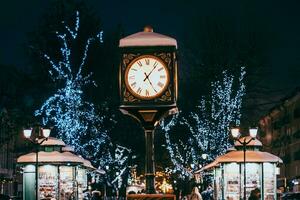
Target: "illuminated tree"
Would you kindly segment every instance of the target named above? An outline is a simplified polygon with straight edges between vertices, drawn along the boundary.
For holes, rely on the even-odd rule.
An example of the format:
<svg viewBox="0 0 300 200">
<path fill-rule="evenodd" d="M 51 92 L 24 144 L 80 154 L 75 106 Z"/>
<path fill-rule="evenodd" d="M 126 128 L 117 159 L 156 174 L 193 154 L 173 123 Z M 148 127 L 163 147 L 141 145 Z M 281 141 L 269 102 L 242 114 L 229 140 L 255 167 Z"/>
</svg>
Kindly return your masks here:
<svg viewBox="0 0 300 200">
<path fill-rule="evenodd" d="M 237 126 L 240 122 L 241 115 L 240 111 L 242 106 L 242 100 L 245 94 L 245 87 L 244 82 L 245 70 L 243 66 L 241 69 L 240 75 L 237 80 L 231 75 L 229 75 L 227 71 L 223 71 L 222 76 L 222 81 L 216 81 L 211 83 L 211 94 L 209 98 L 202 98 L 197 108 L 196 112 L 192 112 L 186 119 L 179 114 L 173 117 L 169 123 L 162 123 L 162 127 L 165 133 L 167 148 L 174 166 L 174 172 L 179 172 L 182 177 L 187 177 L 191 178 L 191 171 L 198 168 L 207 160 L 213 160 L 218 156 L 226 152 L 227 149 L 232 146 L 228 138 L 230 124 L 234 122 Z M 169 132 L 174 125 L 185 125 L 189 131 L 188 139 L 184 142 L 180 140 L 176 143 L 171 141 Z M 208 155 L 204 160 L 203 154 Z"/>
<path fill-rule="evenodd" d="M 92 72 L 86 75 L 83 74 L 88 51 L 91 43 L 97 39 L 101 42 L 102 40 L 102 31 L 95 37 L 89 38 L 86 42 L 85 47 L 79 67 L 72 66 L 72 62 L 71 58 L 72 52 L 72 42 L 77 39 L 80 21 L 79 12 L 76 12 L 76 21 L 74 29 L 71 28 L 67 25 L 65 25 L 66 33 L 62 33 L 56 32 L 56 35 L 62 45 L 60 49 L 61 60 L 53 61 L 47 53 L 42 56 L 49 61 L 51 67 L 49 71 L 51 77 L 53 81 L 57 81 L 64 86 L 57 90 L 55 94 L 46 100 L 39 110 L 34 111 L 36 116 L 42 116 L 43 124 L 53 124 L 58 132 L 58 135 L 68 144 L 74 146 L 77 150 L 81 151 L 83 146 L 80 143 L 81 138 L 90 133 L 94 133 L 105 138 L 108 133 L 99 127 L 104 118 L 96 115 L 95 106 L 91 103 L 83 100 L 83 87 L 89 84 L 95 84 L 91 79 Z M 92 141 L 100 144 L 105 141 Z"/>
<path fill-rule="evenodd" d="M 103 32 L 101 31 L 93 37 L 87 39 L 80 64 L 77 68 L 74 64 L 72 52 L 76 50 L 72 49 L 72 44 L 75 43 L 78 36 L 80 24 L 79 12 L 76 12 L 76 20 L 74 29 L 65 24 L 65 33 L 56 32 L 56 36 L 60 41 L 62 45 L 60 49 L 60 54 L 61 60 L 54 61 L 49 54 L 42 55 L 50 64 L 49 74 L 54 82 L 58 82 L 62 87 L 57 90 L 55 94 L 48 98 L 39 109 L 35 111 L 35 116 L 41 116 L 43 125 L 53 125 L 58 134 L 66 143 L 75 147 L 75 151 L 88 158 L 92 161 L 94 165 L 100 168 L 106 170 L 107 182 L 115 188 L 119 188 L 123 183 L 123 178 L 125 173 L 128 169 L 128 163 L 131 150 L 119 145 L 114 145 L 109 136 L 107 126 L 112 127 L 114 122 L 112 118 L 106 103 L 104 103 L 98 108 L 92 103 L 85 100 L 83 90 L 85 86 L 90 85 L 96 86 L 95 82 L 91 80 L 92 72 L 85 75 L 86 69 L 86 62 L 90 45 L 94 42 L 98 42 L 102 43 L 102 36 Z"/>
</svg>

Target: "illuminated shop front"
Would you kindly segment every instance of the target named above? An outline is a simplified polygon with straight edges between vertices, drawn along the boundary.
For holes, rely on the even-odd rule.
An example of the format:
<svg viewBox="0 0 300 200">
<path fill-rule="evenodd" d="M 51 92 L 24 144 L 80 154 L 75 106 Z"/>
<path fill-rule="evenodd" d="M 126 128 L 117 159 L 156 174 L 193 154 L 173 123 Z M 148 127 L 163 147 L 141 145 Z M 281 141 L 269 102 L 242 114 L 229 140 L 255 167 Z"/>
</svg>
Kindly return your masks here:
<svg viewBox="0 0 300 200">
<path fill-rule="evenodd" d="M 88 188 L 87 179 L 87 173 L 96 169 L 90 164 L 90 162 L 75 154 L 70 147 L 66 146 L 62 141 L 54 138 L 49 138 L 46 142 L 42 144 L 39 152 L 38 153 L 38 183 L 39 193 L 38 195 L 40 200 L 65 200 L 74 198 L 75 199 L 83 199 L 83 192 Z M 35 200 L 35 175 L 36 153 L 30 153 L 19 157 L 17 161 L 19 165 L 21 165 L 23 169 L 23 200 Z"/>
<path fill-rule="evenodd" d="M 243 199 L 244 194 L 244 156 L 242 146 L 237 143 L 235 143 L 236 150 L 233 150 L 219 157 L 213 162 L 202 168 L 199 173 L 209 170 L 213 170 L 214 182 L 214 191 L 215 199 L 220 200 L 238 200 Z M 261 191 L 261 199 L 271 200 L 276 199 L 276 188 L 277 165 L 283 161 L 278 157 L 269 153 L 260 151 L 262 146 L 261 142 L 256 139 L 247 144 L 246 159 L 246 195 L 248 200 L 251 191 L 257 188 Z"/>
</svg>

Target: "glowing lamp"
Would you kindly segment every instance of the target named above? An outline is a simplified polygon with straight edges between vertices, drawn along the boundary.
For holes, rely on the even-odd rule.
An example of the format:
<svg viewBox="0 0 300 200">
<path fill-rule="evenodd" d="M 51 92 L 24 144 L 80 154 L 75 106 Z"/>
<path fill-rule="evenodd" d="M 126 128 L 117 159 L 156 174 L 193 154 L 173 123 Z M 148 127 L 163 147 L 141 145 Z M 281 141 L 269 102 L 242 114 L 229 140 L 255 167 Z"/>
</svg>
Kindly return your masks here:
<svg viewBox="0 0 300 200">
<path fill-rule="evenodd" d="M 238 138 L 240 134 L 239 129 L 240 128 L 232 128 L 231 130 L 231 134 L 233 138 Z"/>
<path fill-rule="evenodd" d="M 258 128 L 256 127 L 254 128 L 249 128 L 249 133 L 252 138 L 256 138 L 258 130 Z"/>
<path fill-rule="evenodd" d="M 44 137 L 48 138 L 50 135 L 51 129 L 42 129 L 42 133 Z"/>
<path fill-rule="evenodd" d="M 30 138 L 32 133 L 32 129 L 25 129 L 24 128 L 23 133 L 25 137 L 26 138 Z"/>
</svg>

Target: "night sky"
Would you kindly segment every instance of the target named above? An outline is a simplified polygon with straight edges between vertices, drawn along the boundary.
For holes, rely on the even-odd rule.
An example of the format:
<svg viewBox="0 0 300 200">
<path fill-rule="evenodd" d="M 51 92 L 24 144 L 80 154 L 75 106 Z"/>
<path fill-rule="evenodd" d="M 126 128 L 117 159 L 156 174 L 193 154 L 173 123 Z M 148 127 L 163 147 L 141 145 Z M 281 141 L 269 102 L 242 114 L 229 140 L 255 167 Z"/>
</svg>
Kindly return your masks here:
<svg viewBox="0 0 300 200">
<path fill-rule="evenodd" d="M 251 21 L 260 32 L 270 34 L 274 40 L 269 47 L 267 54 L 268 56 L 269 73 L 265 77 L 265 82 L 272 86 L 276 90 L 284 89 L 289 90 L 300 83 L 298 76 L 300 73 L 300 56 L 299 52 L 300 44 L 300 28 L 299 24 L 300 14 L 299 10 L 300 2 L 295 0 L 291 1 L 270 0 L 264 1 L 259 0 L 243 1 L 167 1 L 157 1 L 121 0 L 107 1 L 89 0 L 85 2 L 97 12 L 103 23 L 104 31 L 110 30 L 120 24 L 124 26 L 127 35 L 141 30 L 145 24 L 151 24 L 155 31 L 175 37 L 179 43 L 179 49 L 182 44 L 183 39 L 189 35 L 189 22 L 196 16 L 199 18 L 212 15 L 227 16 L 234 17 L 237 21 L 237 26 L 243 26 L 242 22 L 238 22 L 244 15 L 248 15 Z M 11 0 L 2 2 L 0 8 L 0 20 L 1 30 L 0 35 L 1 39 L 0 58 L 1 63 L 6 64 L 12 64 L 21 66 L 26 64 L 22 48 L 21 47 L 26 39 L 26 33 L 35 30 L 39 22 L 41 15 L 46 12 L 50 1 L 31 0 L 25 1 Z"/>
<path fill-rule="evenodd" d="M 286 95 L 300 85 L 300 27 L 299 23 L 300 19 L 300 1 L 284 0 L 253 0 L 245 1 L 241 0 L 235 1 L 213 0 L 209 1 L 191 0 L 164 1 L 156 0 L 151 1 L 131 0 L 112 0 L 108 1 L 92 0 L 84 1 L 96 12 L 102 22 L 104 30 L 104 34 L 113 30 L 120 24 L 124 27 L 125 36 L 142 30 L 144 26 L 149 24 L 153 26 L 155 32 L 169 35 L 177 39 L 179 46 L 179 51 L 185 46 L 192 31 L 193 22 L 209 16 L 214 16 L 234 19 L 235 29 L 243 27 L 252 26 L 257 32 L 269 36 L 271 41 L 266 48 L 262 50 L 267 57 L 266 72 L 262 78 L 265 85 L 269 87 L 270 94 L 264 94 L 269 97 L 264 103 L 271 100 L 275 102 Z M 28 33 L 36 30 L 44 13 L 47 13 L 51 1 L 47 0 L 29 0 L 25 1 L 13 0 L 2 2 L 0 8 L 0 25 L 1 29 L 0 34 L 1 41 L 0 50 L 0 64 L 15 65 L 21 68 L 25 68 L 28 64 L 27 59 L 24 53 L 24 45 L 26 42 Z M 187 68 L 190 66 L 178 66 Z"/>
</svg>

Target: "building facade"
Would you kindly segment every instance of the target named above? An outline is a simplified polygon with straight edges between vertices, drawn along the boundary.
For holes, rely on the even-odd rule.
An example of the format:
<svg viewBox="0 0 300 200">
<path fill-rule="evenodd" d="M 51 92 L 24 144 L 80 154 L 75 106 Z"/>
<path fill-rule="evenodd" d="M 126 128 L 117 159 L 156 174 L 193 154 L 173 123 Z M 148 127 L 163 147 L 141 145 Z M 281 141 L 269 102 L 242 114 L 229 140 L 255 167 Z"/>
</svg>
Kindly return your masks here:
<svg viewBox="0 0 300 200">
<path fill-rule="evenodd" d="M 15 159 L 16 161 L 15 146 L 15 138 L 12 132 L 11 131 L 11 125 L 9 120 L 10 120 L 7 112 L 5 108 L 4 108 L 0 110 L 0 194 L 12 195 L 16 195 L 16 193 L 18 185 L 16 181 L 16 164 Z"/>
<path fill-rule="evenodd" d="M 279 180 L 283 180 L 279 184 L 282 190 L 287 190 L 296 192 L 300 191 L 300 87 L 289 96 L 282 100 L 281 104 L 271 109 L 269 113 L 261 118 L 259 122 L 261 132 L 260 133 L 261 140 L 264 146 L 264 150 L 269 152 L 280 157 L 283 161 L 283 163 L 280 167 L 280 175 Z"/>
</svg>

